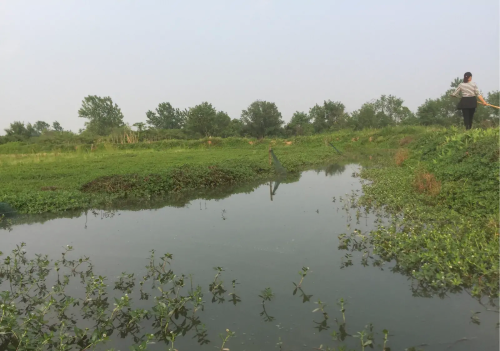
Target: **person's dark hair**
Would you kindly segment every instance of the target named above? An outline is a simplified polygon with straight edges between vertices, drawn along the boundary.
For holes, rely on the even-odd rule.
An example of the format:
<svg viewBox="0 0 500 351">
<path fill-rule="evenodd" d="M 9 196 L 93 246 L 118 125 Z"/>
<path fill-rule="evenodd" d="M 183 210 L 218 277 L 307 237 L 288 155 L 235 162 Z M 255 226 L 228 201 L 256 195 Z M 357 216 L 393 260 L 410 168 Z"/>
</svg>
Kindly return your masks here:
<svg viewBox="0 0 500 351">
<path fill-rule="evenodd" d="M 472 77 L 472 74 L 470 72 L 466 72 L 464 75 L 464 77 L 463 82 L 466 83 L 467 83 L 470 77 Z"/>
</svg>

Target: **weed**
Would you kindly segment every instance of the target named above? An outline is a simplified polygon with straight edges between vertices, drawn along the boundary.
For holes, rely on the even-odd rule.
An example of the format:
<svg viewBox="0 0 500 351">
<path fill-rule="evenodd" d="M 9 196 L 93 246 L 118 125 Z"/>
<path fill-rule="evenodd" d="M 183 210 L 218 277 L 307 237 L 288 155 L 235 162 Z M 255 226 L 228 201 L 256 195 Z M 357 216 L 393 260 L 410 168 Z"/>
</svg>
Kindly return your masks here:
<svg viewBox="0 0 500 351">
<path fill-rule="evenodd" d="M 420 193 L 427 194 L 431 196 L 435 196 L 439 194 L 441 189 L 441 182 L 435 178 L 434 174 L 428 172 L 422 171 L 418 171 L 415 177 L 414 184 L 415 189 Z"/>
<path fill-rule="evenodd" d="M 399 141 L 399 146 L 402 146 L 400 147 L 407 145 L 413 141 L 414 139 L 414 138 L 410 136 L 407 136 L 403 138 Z"/>
<path fill-rule="evenodd" d="M 394 159 L 396 163 L 398 166 L 402 166 L 404 162 L 408 159 L 409 155 L 409 151 L 406 149 L 399 149 L 396 153 L 394 157 Z"/>
</svg>

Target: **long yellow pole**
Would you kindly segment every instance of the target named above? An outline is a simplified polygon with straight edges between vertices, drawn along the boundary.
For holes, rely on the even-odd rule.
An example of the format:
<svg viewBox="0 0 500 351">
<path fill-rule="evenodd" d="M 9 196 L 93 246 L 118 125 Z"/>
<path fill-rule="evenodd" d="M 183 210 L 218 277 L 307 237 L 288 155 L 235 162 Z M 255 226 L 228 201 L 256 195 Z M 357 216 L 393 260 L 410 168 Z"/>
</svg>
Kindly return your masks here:
<svg viewBox="0 0 500 351">
<path fill-rule="evenodd" d="M 488 106 L 493 107 L 499 109 L 500 109 L 500 107 L 498 106 L 493 105 L 489 104 L 485 105 Z"/>
<path fill-rule="evenodd" d="M 478 103 L 482 104 L 484 106 L 488 106 L 493 107 L 499 109 L 500 109 L 500 107 L 498 106 L 493 105 L 489 104 L 483 104 L 482 102 L 478 101 Z"/>
</svg>

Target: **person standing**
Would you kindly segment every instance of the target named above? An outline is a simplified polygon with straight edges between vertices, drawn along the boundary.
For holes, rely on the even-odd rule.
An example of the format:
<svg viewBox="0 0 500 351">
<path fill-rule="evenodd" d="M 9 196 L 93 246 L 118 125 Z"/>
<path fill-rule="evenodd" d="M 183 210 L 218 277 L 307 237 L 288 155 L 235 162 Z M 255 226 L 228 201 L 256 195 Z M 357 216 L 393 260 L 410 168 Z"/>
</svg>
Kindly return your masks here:
<svg viewBox="0 0 500 351">
<path fill-rule="evenodd" d="M 456 89 L 451 95 L 457 98 L 460 91 L 462 96 L 457 108 L 462 110 L 462 112 L 464 119 L 464 123 L 466 130 L 472 129 L 472 121 L 477 105 L 476 95 L 484 106 L 488 105 L 487 103 L 481 95 L 477 86 L 472 80 L 472 74 L 469 72 L 465 72 L 463 81 Z"/>
</svg>

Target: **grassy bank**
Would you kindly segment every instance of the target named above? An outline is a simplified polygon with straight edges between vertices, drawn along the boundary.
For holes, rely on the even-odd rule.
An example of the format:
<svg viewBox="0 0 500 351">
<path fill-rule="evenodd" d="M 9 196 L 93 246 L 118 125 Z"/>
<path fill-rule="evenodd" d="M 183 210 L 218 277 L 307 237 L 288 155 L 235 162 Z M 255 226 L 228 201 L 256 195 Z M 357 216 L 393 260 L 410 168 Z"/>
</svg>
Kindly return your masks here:
<svg viewBox="0 0 500 351">
<path fill-rule="evenodd" d="M 372 162 L 394 151 L 404 138 L 418 139 L 432 130 L 419 127 L 406 127 L 358 132 L 344 131 L 334 134 L 303 137 L 287 140 L 254 140 L 233 138 L 189 141 L 166 141 L 155 143 L 117 144 L 101 144 L 93 147 L 93 152 L 84 148 L 69 149 L 65 152 L 54 151 L 50 153 L 4 154 L 0 156 L 0 177 L 2 184 L 0 191 L 0 202 L 7 203 L 21 213 L 34 213 L 55 212 L 105 206 L 119 199 L 128 198 L 146 198 L 189 190 L 211 188 L 269 178 L 275 175 L 274 167 L 269 164 L 268 147 L 272 147 L 279 160 L 290 174 L 322 164 L 372 158 Z M 330 142 L 342 151 L 341 156 L 330 146 Z"/>
<path fill-rule="evenodd" d="M 341 248 L 365 251 L 365 257 L 373 257 L 373 264 L 378 265 L 383 261 L 395 261 L 393 270 L 411 277 L 413 293 L 417 296 L 444 295 L 448 292 L 466 290 L 476 297 L 487 296 L 493 299 L 498 296 L 499 269 L 498 216 L 499 211 L 498 172 L 499 166 L 498 129 L 458 132 L 451 130 L 437 131 L 426 135 L 396 152 L 392 160 L 387 160 L 385 167 L 364 170 L 361 175 L 373 182 L 364 186 L 364 196 L 358 199 L 358 205 L 376 210 L 381 208 L 393 214 L 388 226 L 379 226 L 377 230 L 364 235 L 358 231 L 341 237 Z"/>
</svg>

